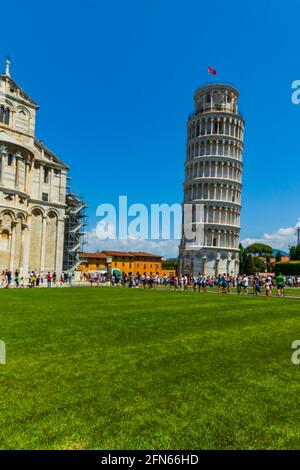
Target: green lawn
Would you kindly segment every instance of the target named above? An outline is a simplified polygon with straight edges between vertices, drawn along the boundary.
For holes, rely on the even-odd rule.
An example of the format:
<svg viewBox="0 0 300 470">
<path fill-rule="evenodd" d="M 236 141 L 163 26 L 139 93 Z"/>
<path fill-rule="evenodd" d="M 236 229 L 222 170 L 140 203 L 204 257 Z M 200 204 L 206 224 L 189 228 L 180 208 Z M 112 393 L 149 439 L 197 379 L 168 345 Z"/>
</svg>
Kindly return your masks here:
<svg viewBox="0 0 300 470">
<path fill-rule="evenodd" d="M 284 299 L 247 296 L 204 294 L 156 290 L 109 288 L 75 288 L 68 289 L 1 290 L 0 335 L 7 345 L 7 365 L 0 365 L 0 449 L 203 449 L 300 448 L 300 367 L 291 363 L 291 343 L 300 337 L 300 304 L 298 299 Z"/>
</svg>

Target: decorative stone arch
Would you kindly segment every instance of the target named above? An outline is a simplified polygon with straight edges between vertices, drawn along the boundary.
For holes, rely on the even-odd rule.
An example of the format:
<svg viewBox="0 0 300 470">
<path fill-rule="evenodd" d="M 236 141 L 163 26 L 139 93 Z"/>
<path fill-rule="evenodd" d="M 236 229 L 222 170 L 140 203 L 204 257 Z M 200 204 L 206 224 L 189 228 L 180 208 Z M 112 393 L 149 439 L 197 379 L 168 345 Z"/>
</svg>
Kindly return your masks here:
<svg viewBox="0 0 300 470">
<path fill-rule="evenodd" d="M 23 111 L 29 118 L 30 116 L 30 112 L 26 106 L 22 105 L 18 105 L 15 109 L 16 113 L 17 112 Z"/>
<path fill-rule="evenodd" d="M 17 220 L 19 219 L 23 222 L 21 223 L 25 223 L 26 219 L 26 215 L 22 212 L 17 212 L 15 218 Z"/>
<path fill-rule="evenodd" d="M 38 215 L 39 212 L 43 218 L 45 216 L 45 212 L 43 208 L 39 206 L 35 206 L 33 207 L 32 207 L 31 211 L 31 215 L 35 215 L 34 216 Z"/>
<path fill-rule="evenodd" d="M 2 211 L 0 215 L 0 223 L 5 226 L 11 226 L 11 223 L 15 221 L 16 219 L 15 213 L 11 210 L 10 209 L 6 209 Z M 8 216 L 11 219 L 9 220 L 8 221 Z"/>
<path fill-rule="evenodd" d="M 15 108 L 13 102 L 6 98 L 1 98 L 0 101 L 0 106 L 3 106 L 9 109 L 11 112 L 15 110 Z"/>
<path fill-rule="evenodd" d="M 5 209 L 0 213 L 0 217 L 2 217 L 7 214 L 11 216 L 14 220 L 16 216 L 14 211 L 10 209 Z"/>
<path fill-rule="evenodd" d="M 56 212 L 56 210 L 52 208 L 48 210 L 46 215 L 48 215 L 46 216 L 50 218 L 57 217 L 55 218 L 59 219 L 59 214 L 57 210 Z"/>
<path fill-rule="evenodd" d="M 14 115 L 14 123 L 16 127 L 16 129 L 29 131 L 30 123 L 31 119 L 31 115 L 29 111 L 25 106 L 21 105 L 20 105 L 15 108 Z"/>
<path fill-rule="evenodd" d="M 0 100 L 0 122 L 5 125 L 9 126 L 10 125 L 12 120 L 13 110 L 14 108 L 12 103 L 7 99 L 5 98 Z"/>
</svg>

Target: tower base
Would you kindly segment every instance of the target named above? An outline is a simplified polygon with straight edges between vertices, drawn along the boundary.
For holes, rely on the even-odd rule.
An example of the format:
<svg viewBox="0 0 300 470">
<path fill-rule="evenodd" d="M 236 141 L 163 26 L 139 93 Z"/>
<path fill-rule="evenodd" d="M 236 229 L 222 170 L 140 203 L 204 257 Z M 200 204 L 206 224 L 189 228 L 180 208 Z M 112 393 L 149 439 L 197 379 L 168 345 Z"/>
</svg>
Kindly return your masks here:
<svg viewBox="0 0 300 470">
<path fill-rule="evenodd" d="M 236 277 L 239 273 L 239 250 L 235 249 L 213 248 L 212 247 L 204 248 L 187 249 L 180 246 L 179 261 L 179 274 L 187 274 L 196 275 L 199 273 L 209 276 L 217 276 L 220 274 L 227 274 Z"/>
</svg>

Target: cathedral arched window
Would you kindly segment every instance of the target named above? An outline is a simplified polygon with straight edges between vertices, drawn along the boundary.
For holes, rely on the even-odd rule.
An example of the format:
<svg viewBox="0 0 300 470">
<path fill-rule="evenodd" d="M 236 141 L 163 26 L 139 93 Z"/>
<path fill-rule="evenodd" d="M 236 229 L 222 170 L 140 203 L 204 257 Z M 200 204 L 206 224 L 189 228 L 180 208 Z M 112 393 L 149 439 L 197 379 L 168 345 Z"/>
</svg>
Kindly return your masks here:
<svg viewBox="0 0 300 470">
<path fill-rule="evenodd" d="M 5 124 L 9 125 L 10 110 L 2 105 L 0 107 L 0 122 Z"/>
</svg>

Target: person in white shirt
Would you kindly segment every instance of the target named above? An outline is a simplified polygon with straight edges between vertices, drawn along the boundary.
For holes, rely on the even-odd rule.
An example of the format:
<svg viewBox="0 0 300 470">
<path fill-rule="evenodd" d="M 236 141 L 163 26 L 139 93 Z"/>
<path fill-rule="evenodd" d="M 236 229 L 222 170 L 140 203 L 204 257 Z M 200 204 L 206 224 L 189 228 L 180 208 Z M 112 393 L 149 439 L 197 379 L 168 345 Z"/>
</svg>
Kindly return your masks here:
<svg viewBox="0 0 300 470">
<path fill-rule="evenodd" d="M 243 279 L 242 284 L 244 291 L 243 293 L 246 294 L 248 294 L 249 279 L 247 275 L 244 275 Z"/>
</svg>

